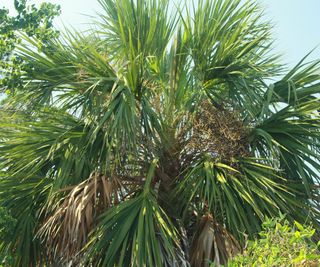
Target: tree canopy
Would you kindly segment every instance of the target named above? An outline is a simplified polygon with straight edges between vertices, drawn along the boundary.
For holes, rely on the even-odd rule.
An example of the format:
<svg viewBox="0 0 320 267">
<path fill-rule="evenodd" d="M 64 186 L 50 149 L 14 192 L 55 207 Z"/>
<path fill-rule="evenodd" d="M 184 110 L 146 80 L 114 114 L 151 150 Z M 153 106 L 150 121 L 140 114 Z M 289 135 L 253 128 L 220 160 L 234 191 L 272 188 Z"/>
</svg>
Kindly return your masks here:
<svg viewBox="0 0 320 267">
<path fill-rule="evenodd" d="M 21 41 L 12 51 L 27 67 L 19 68 L 18 85 L 14 85 L 0 112 L 0 198 L 16 222 L 10 242 L 0 241 L 0 251 L 13 251 L 13 266 L 49 266 L 54 265 L 97 266 L 208 266 L 210 262 L 226 264 L 229 258 L 241 251 L 246 239 L 254 237 L 261 229 L 265 216 L 274 217 L 281 213 L 287 214 L 288 220 L 304 223 L 307 219 L 315 228 L 319 227 L 319 208 L 318 204 L 320 127 L 319 105 L 320 79 L 320 61 L 308 62 L 305 57 L 292 69 L 281 63 L 278 55 L 273 54 L 272 24 L 264 18 L 262 9 L 253 1 L 229 0 L 199 0 L 195 5 L 180 4 L 175 11 L 170 11 L 168 0 L 99 0 L 101 9 L 91 31 L 81 32 L 69 30 L 55 37 L 55 30 L 50 31 L 50 38 L 43 39 L 36 34 L 18 34 Z M 58 10 L 50 6 L 50 20 L 41 19 L 36 26 L 49 24 Z M 6 64 L 2 70 L 5 80 L 11 74 Z M 3 82 L 0 90 L 7 90 L 7 85 Z"/>
<path fill-rule="evenodd" d="M 8 9 L 4 8 L 0 8 L 0 61 L 1 59 L 0 68 L 0 74 L 2 76 L 0 87 L 8 94 L 17 87 L 22 86 L 20 82 L 20 77 L 21 68 L 25 67 L 23 60 L 15 51 L 17 45 L 21 44 L 22 39 L 20 34 L 24 34 L 30 37 L 36 37 L 38 41 L 37 49 L 42 49 L 47 44 L 48 40 L 58 35 L 58 31 L 53 28 L 52 22 L 54 17 L 60 14 L 60 7 L 49 3 L 42 3 L 38 9 L 35 5 L 27 5 L 27 0 L 14 0 L 14 5 L 17 15 L 11 16 Z"/>
</svg>

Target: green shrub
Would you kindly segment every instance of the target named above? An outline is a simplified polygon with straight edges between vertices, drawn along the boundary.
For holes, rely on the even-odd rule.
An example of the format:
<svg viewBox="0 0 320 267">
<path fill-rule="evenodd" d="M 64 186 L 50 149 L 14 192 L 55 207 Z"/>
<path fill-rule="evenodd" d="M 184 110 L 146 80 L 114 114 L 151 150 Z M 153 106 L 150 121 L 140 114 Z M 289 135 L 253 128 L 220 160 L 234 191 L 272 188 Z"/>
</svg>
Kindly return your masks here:
<svg viewBox="0 0 320 267">
<path fill-rule="evenodd" d="M 236 267 L 245 266 L 252 267 L 256 266 L 263 267 L 267 267 L 310 266 L 320 266 L 320 255 L 318 250 L 320 243 L 316 244 L 311 239 L 315 233 L 314 229 L 308 226 L 303 226 L 297 222 L 295 222 L 293 227 L 290 223 L 282 217 L 277 219 L 270 219 L 266 220 L 262 227 L 264 229 L 259 233 L 260 237 L 253 241 L 249 241 L 248 245 L 243 254 L 236 257 L 229 263 L 228 267 Z"/>
</svg>

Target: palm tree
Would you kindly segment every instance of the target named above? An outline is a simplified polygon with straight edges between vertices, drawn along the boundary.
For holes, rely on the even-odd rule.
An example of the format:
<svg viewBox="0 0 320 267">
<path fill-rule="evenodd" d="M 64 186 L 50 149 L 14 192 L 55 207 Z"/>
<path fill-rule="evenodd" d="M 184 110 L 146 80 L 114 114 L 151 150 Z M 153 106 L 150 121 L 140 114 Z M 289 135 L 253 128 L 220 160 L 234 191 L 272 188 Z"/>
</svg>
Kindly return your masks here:
<svg viewBox="0 0 320 267">
<path fill-rule="evenodd" d="M 213 262 L 217 265 L 226 263 L 228 258 L 239 252 L 247 239 L 253 237 L 260 229 L 262 219 L 285 213 L 290 220 L 311 221 L 317 228 L 319 220 L 317 197 L 319 177 L 320 121 L 319 109 L 320 75 L 320 61 L 306 62 L 305 58 L 290 70 L 279 62 L 278 56 L 272 54 L 271 24 L 265 20 L 259 6 L 251 1 L 241 4 L 242 0 L 201 0 L 190 5 L 180 5 L 171 13 L 172 6 L 165 0 L 100 0 L 102 11 L 92 30 L 84 33 L 68 31 L 61 37 L 51 41 L 39 52 L 37 39 L 26 37 L 16 51 L 25 64 L 21 78 L 23 87 L 16 89 L 6 100 L 1 107 L 0 156 L 0 200 L 17 222 L 12 240 L 0 243 L 1 252 L 10 251 L 13 255 L 14 266 L 207 266 Z"/>
</svg>

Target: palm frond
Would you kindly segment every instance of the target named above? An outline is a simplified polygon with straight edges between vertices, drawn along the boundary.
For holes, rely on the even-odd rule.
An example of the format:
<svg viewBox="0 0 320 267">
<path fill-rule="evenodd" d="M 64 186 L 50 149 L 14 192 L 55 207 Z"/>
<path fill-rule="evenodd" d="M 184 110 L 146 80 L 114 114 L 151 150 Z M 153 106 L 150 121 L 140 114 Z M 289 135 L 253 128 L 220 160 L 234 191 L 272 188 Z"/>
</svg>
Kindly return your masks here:
<svg viewBox="0 0 320 267">
<path fill-rule="evenodd" d="M 199 1 L 198 5 L 194 5 L 193 14 L 188 13 L 187 17 L 184 21 L 185 29 L 189 38 L 189 46 L 191 50 L 191 55 L 194 62 L 194 75 L 202 84 L 202 86 L 212 98 L 219 102 L 232 101 L 232 105 L 238 105 L 250 115 L 253 116 L 264 92 L 264 79 L 271 77 L 277 70 L 277 74 L 281 68 L 277 61 L 277 56 L 272 56 L 270 34 L 271 25 L 260 18 L 264 16 L 255 2 L 247 1 L 242 5 L 240 0 L 230 0 L 226 1 L 220 0 L 215 1 Z"/>
<path fill-rule="evenodd" d="M 102 20 L 100 33 L 106 38 L 107 45 L 107 49 L 113 57 L 111 58 L 118 63 L 118 66 L 124 66 L 122 70 L 125 79 L 125 83 L 139 99 L 143 92 L 143 84 L 145 76 L 145 67 L 148 57 L 161 56 L 165 52 L 171 38 L 176 23 L 174 16 L 168 17 L 168 0 L 152 0 L 148 1 L 138 0 L 134 1 L 126 0 L 119 1 L 107 0 L 98 0 L 105 12 L 99 16 Z"/>
<path fill-rule="evenodd" d="M 283 171 L 285 176 L 295 180 L 296 182 L 304 185 L 308 193 L 310 193 L 310 187 L 319 181 L 318 175 L 316 169 L 319 168 L 319 158 L 318 154 L 319 148 L 319 116 L 318 111 L 319 103 L 319 99 L 315 99 L 297 104 L 294 106 L 287 106 L 269 116 L 259 125 L 258 124 L 252 132 L 252 145 L 261 156 L 272 158 L 274 159 L 274 166 Z"/>
<path fill-rule="evenodd" d="M 183 179 L 179 184 L 177 193 L 182 195 L 185 200 L 181 203 L 188 203 L 184 208 L 185 215 L 190 208 L 196 210 L 198 214 L 203 213 L 206 209 L 214 215 L 218 223 L 225 224 L 229 232 L 239 240 L 244 240 L 243 232 L 252 235 L 258 231 L 265 215 L 272 216 L 276 216 L 280 211 L 289 215 L 294 213 L 299 209 L 300 220 L 312 210 L 311 206 L 306 202 L 307 196 L 303 188 L 299 187 L 291 180 L 286 179 L 278 175 L 277 170 L 264 163 L 261 160 L 253 158 L 242 159 L 234 162 L 231 166 L 219 162 L 215 162 L 210 158 L 201 160 L 194 166 L 190 167 Z M 250 220 L 246 215 L 251 214 Z M 290 202 L 290 206 L 286 205 Z"/>
<path fill-rule="evenodd" d="M 94 36 L 86 37 L 79 33 L 69 32 L 59 39 L 50 41 L 50 48 L 40 53 L 36 50 L 37 45 L 37 41 L 24 35 L 24 44 L 17 48 L 17 52 L 22 60 L 31 64 L 25 66 L 21 79 L 25 87 L 15 93 L 18 94 L 9 101 L 10 105 L 22 103 L 24 107 L 27 106 L 33 106 L 54 105 L 77 114 L 96 114 L 98 107 L 102 104 L 106 94 L 110 93 L 115 83 L 118 79 L 114 69 L 110 64 L 110 60 L 107 54 L 103 52 L 100 44 Z"/>
<path fill-rule="evenodd" d="M 11 238 L 11 242 L 5 244 L 2 239 L 0 247 L 2 253 L 6 253 L 7 251 L 14 252 L 14 257 L 12 263 L 14 267 L 23 266 L 34 266 L 47 264 L 46 259 L 47 254 L 41 243 L 40 239 L 35 237 L 36 232 L 42 219 L 39 212 L 46 200 L 46 198 L 50 191 L 52 180 L 48 178 L 43 178 L 40 172 L 32 177 L 23 179 L 23 176 L 15 176 L 3 170 L 0 177 L 0 196 L 2 203 L 2 205 L 8 209 L 17 222 L 15 226 L 13 235 Z"/>
<path fill-rule="evenodd" d="M 102 214 L 100 223 L 92 232 L 90 240 L 86 248 L 87 261 L 96 265 L 109 266 L 119 265 L 120 266 L 168 266 L 177 259 L 176 255 L 176 250 L 179 245 L 177 231 L 164 211 L 157 202 L 156 194 L 150 186 L 154 173 L 156 163 L 153 163 L 149 170 L 143 190 L 130 199 L 123 202 Z"/>
<path fill-rule="evenodd" d="M 121 192 L 122 186 L 119 180 L 115 178 L 109 179 L 102 174 L 93 173 L 87 180 L 77 185 L 61 190 L 62 191 L 69 191 L 65 197 L 59 199 L 59 203 L 53 203 L 46 208 L 47 218 L 37 234 L 47 243 L 47 250 L 53 253 L 52 259 L 61 259 L 60 264 L 66 264 L 71 261 L 75 263 L 79 256 L 81 249 L 87 244 L 89 232 L 94 228 L 96 219 L 107 208 L 119 203 L 121 196 Z"/>
<path fill-rule="evenodd" d="M 320 74 L 320 61 L 316 60 L 311 62 L 305 62 L 309 54 L 308 54 L 278 82 L 274 83 L 272 88 L 274 92 L 272 102 L 283 102 L 287 104 L 294 105 L 303 101 L 309 101 L 317 97 L 316 94 L 320 93 L 320 86 L 319 82 Z"/>
</svg>

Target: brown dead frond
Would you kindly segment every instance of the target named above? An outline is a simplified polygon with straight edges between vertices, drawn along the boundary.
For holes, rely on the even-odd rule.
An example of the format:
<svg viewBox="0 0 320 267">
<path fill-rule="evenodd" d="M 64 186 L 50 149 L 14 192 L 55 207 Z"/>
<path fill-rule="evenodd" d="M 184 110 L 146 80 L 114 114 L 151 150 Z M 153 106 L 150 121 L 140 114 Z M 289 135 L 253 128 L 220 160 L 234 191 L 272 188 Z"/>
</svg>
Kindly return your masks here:
<svg viewBox="0 0 320 267">
<path fill-rule="evenodd" d="M 38 235 L 44 239 L 49 251 L 54 251 L 53 258 L 68 262 L 74 258 L 87 242 L 88 235 L 96 222 L 96 218 L 107 208 L 119 202 L 119 195 L 122 189 L 122 185 L 119 180 L 115 178 L 109 180 L 106 176 L 94 173 L 86 180 L 78 185 L 65 189 L 70 192 L 62 199 L 61 204 L 54 209 L 51 216 L 49 216 L 38 232 Z"/>
<path fill-rule="evenodd" d="M 235 238 L 221 225 L 215 220 L 211 214 L 207 214 L 202 217 L 199 223 L 195 234 L 193 240 L 190 251 L 190 255 L 191 265 L 195 267 L 203 267 L 210 266 L 210 262 L 214 262 L 216 267 L 222 264 L 226 264 L 229 258 L 239 253 L 241 249 L 239 244 Z"/>
</svg>

